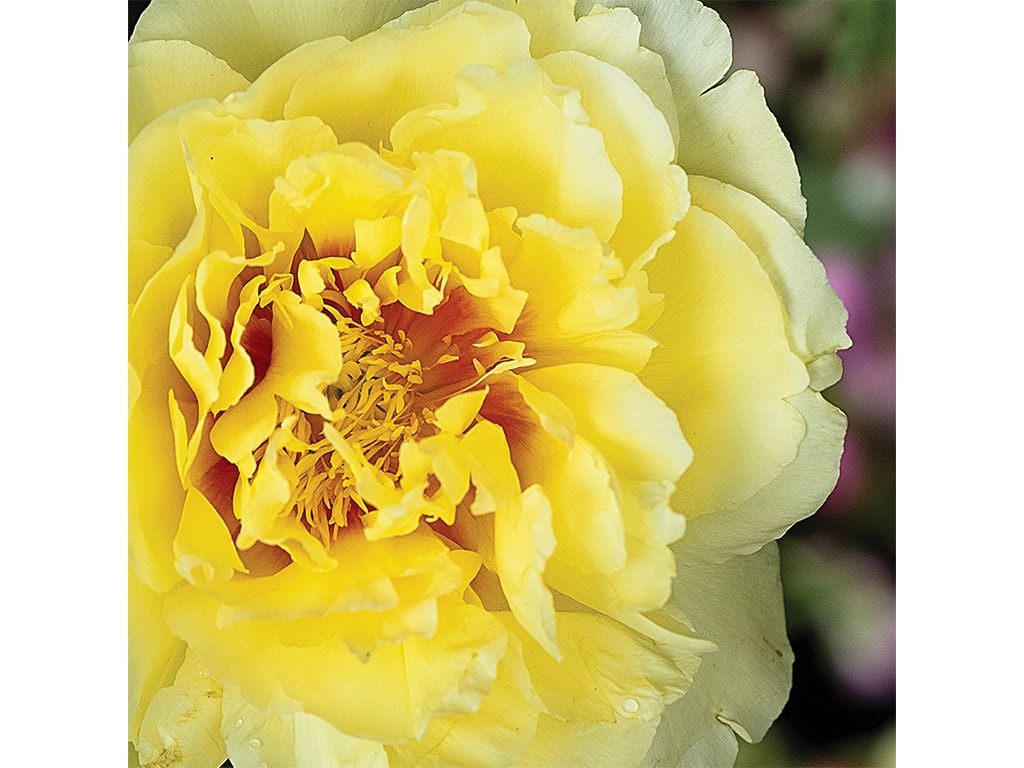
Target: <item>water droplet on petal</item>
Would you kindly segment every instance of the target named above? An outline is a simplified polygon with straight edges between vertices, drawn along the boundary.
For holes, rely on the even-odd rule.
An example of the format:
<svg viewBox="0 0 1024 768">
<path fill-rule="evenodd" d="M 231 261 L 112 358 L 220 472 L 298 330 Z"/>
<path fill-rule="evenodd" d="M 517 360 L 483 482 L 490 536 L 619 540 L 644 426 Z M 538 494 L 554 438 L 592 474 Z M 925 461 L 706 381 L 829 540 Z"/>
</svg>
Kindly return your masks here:
<svg viewBox="0 0 1024 768">
<path fill-rule="evenodd" d="M 627 714 L 636 714 L 639 710 L 639 704 L 635 699 L 629 698 L 622 701 L 621 706 L 622 711 Z"/>
<path fill-rule="evenodd" d="M 236 728 L 240 728 L 243 724 L 243 718 L 238 718 L 234 723 L 234 727 Z"/>
<path fill-rule="evenodd" d="M 263 743 L 259 739 L 255 738 L 249 742 L 250 747 L 254 749 L 259 749 Z"/>
</svg>

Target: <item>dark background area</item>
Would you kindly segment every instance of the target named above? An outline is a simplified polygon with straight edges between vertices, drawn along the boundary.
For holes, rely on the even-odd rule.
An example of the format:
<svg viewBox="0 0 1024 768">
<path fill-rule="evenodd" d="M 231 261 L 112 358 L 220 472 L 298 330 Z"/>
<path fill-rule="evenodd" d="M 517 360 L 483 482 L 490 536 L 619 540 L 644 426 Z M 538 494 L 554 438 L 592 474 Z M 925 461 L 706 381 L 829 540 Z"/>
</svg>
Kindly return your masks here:
<svg viewBox="0 0 1024 768">
<path fill-rule="evenodd" d="M 771 108 L 793 146 L 808 201 L 807 242 L 824 263 L 830 279 L 849 309 L 853 348 L 841 353 L 846 372 L 827 396 L 847 413 L 850 423 L 839 486 L 818 514 L 794 527 L 780 543 L 790 637 L 796 656 L 792 694 L 783 714 L 761 745 L 741 745 L 738 766 L 895 766 L 895 570 L 895 152 L 895 2 L 835 0 L 706 1 L 728 24 L 734 40 L 734 68 L 756 70 Z M 148 2 L 128 2 L 129 33 Z"/>
</svg>

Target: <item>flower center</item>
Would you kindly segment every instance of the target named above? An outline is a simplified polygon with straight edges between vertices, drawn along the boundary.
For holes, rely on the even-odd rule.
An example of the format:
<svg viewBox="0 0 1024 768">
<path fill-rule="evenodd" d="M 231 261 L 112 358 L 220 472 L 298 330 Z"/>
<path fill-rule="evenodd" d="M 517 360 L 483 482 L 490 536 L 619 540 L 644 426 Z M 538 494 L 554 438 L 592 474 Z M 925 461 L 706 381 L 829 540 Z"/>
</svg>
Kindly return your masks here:
<svg viewBox="0 0 1024 768">
<path fill-rule="evenodd" d="M 417 389 L 423 380 L 420 360 L 411 357 L 412 342 L 400 328 L 393 335 L 380 328 L 368 328 L 343 315 L 337 320 L 343 361 L 340 377 L 325 390 L 332 412 L 331 427 L 352 446 L 358 449 L 375 469 L 394 480 L 398 471 L 398 448 L 405 440 L 416 437 L 425 423 L 431 409 L 417 397 Z M 371 509 L 357 492 L 351 469 L 323 434 L 324 418 L 281 403 L 281 421 L 294 418 L 293 431 L 297 439 L 294 465 L 297 476 L 291 505 L 296 515 L 326 544 L 343 528 Z"/>
</svg>

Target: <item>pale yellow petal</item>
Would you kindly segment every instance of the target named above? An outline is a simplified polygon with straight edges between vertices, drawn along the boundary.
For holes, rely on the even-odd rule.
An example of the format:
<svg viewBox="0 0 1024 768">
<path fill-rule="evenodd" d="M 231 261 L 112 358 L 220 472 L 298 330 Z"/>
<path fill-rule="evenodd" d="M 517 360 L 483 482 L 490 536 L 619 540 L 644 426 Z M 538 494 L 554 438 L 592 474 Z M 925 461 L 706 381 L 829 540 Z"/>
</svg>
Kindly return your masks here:
<svg viewBox="0 0 1024 768">
<path fill-rule="evenodd" d="M 725 82 L 696 98 L 688 111 L 685 106 L 680 106 L 680 138 L 676 161 L 691 175 L 702 175 L 718 179 L 751 193 L 775 210 L 801 235 L 806 217 L 806 202 L 801 192 L 799 175 L 792 149 L 766 103 L 763 89 L 755 73 L 747 70 L 734 72 Z"/>
<path fill-rule="evenodd" d="M 477 415 L 488 393 L 488 388 L 458 394 L 450 398 L 437 409 L 434 414 L 435 423 L 442 431 L 454 434 L 461 434 L 470 426 Z"/>
<path fill-rule="evenodd" d="M 569 38 L 561 42 L 561 50 L 576 50 L 604 61 L 621 70 L 642 88 L 666 120 L 674 146 L 678 143 L 679 133 L 677 111 L 664 60 L 659 54 L 642 45 L 642 26 L 635 13 L 626 8 L 608 8 L 596 6 L 584 12 L 584 3 L 578 3 L 577 9 L 578 20 Z M 539 5 L 544 0 L 536 0 Z"/>
<path fill-rule="evenodd" d="M 682 565 L 673 589 L 673 602 L 700 635 L 713 640 L 720 650 L 705 657 L 686 696 L 665 709 L 654 745 L 642 765 L 646 768 L 663 765 L 698 765 L 698 755 L 714 761 L 705 764 L 720 764 L 735 754 L 732 730 L 750 741 L 759 741 L 784 706 L 790 690 L 793 655 L 786 636 L 777 547 L 773 542 L 755 554 L 734 558 L 721 565 Z M 695 750 L 681 763 L 680 759 L 690 750 Z"/>
<path fill-rule="evenodd" d="M 693 451 L 693 463 L 679 481 L 672 506 L 690 518 L 716 510 L 733 508 L 771 481 L 792 460 L 805 433 L 803 418 L 785 399 L 805 389 L 809 381 L 804 364 L 790 350 L 786 334 L 783 309 L 771 283 L 754 254 L 722 221 L 692 205 L 685 219 L 677 227 L 677 236 L 663 247 L 648 268 L 652 289 L 665 295 L 665 311 L 649 332 L 660 342 L 640 378 L 672 408 Z"/>
<path fill-rule="evenodd" d="M 641 316 L 641 297 L 635 286 L 624 283 L 625 269 L 621 261 L 608 253 L 592 229 L 572 229 L 546 216 L 532 215 L 516 220 L 521 236 L 502 246 L 512 284 L 526 291 L 527 298 L 515 333 L 528 344 L 531 356 L 544 366 L 583 361 L 638 371 L 647 361 L 655 342 L 630 328 Z"/>
<path fill-rule="evenodd" d="M 474 576 L 480 560 L 471 552 L 457 558 L 435 537 L 418 533 L 371 542 L 357 530 L 347 529 L 335 540 L 329 554 L 340 566 L 317 572 L 293 563 L 273 575 L 258 579 L 212 585 L 206 591 L 222 602 L 216 616 L 223 627 L 241 621 L 261 621 L 288 645 L 310 645 L 333 638 L 344 641 L 356 654 L 371 655 L 383 644 L 400 642 L 413 635 L 430 636 L 436 631 L 438 619 L 436 599 L 460 589 Z"/>
<path fill-rule="evenodd" d="M 308 232 L 319 256 L 323 257 L 351 255 L 357 267 L 372 267 L 400 246 L 402 204 L 407 198 L 408 173 L 380 159 L 379 155 L 362 144 L 346 143 L 331 150 L 296 159 L 276 181 L 271 201 L 271 222 L 275 228 L 298 227 Z"/>
<path fill-rule="evenodd" d="M 129 362 L 139 379 L 140 391 L 129 413 L 128 433 L 129 495 L 129 557 L 138 577 L 153 589 L 164 592 L 181 579 L 174 569 L 171 542 L 175 534 L 185 494 L 178 476 L 175 443 L 168 406 L 168 392 L 175 389 L 178 404 L 183 407 L 191 399 L 190 411 L 191 423 L 184 425 L 188 433 L 196 429 L 194 398 L 172 362 L 168 353 L 169 320 L 182 284 L 197 267 L 205 253 L 202 247 L 203 217 L 201 213 L 173 257 L 163 264 L 145 286 L 129 317 L 128 350 Z"/>
<path fill-rule="evenodd" d="M 262 765 L 267 767 L 280 768 L 295 764 L 295 718 L 299 713 L 279 713 L 263 710 L 250 704 L 241 694 L 235 685 L 224 687 L 220 721 L 217 728 L 225 740 L 226 752 L 233 768 L 258 768 Z"/>
<path fill-rule="evenodd" d="M 139 579 L 153 589 L 165 591 L 182 579 L 174 567 L 174 559 L 171 543 L 175 535 L 185 495 L 178 475 L 174 441 L 171 428 L 166 389 L 160 395 L 158 386 L 146 387 L 144 380 L 142 391 L 129 416 L 128 433 L 128 510 L 129 560 Z"/>
<path fill-rule="evenodd" d="M 674 144 L 678 134 L 675 106 L 662 58 L 638 44 L 640 25 L 635 15 L 625 9 L 607 10 L 603 8 L 593 9 L 587 16 L 577 19 L 573 9 L 583 7 L 572 0 L 488 0 L 492 5 L 514 12 L 524 20 L 530 32 L 530 53 L 535 60 L 559 51 L 577 51 L 607 62 L 625 73 L 647 93 L 668 122 Z M 394 27 L 427 26 L 461 4 L 464 0 L 441 0 L 410 11 L 386 26 Z"/>
<path fill-rule="evenodd" d="M 146 283 L 169 258 L 190 229 L 197 214 L 191 182 L 182 149 L 178 125 L 180 114 L 172 112 L 150 123 L 128 147 L 128 243 L 136 243 L 130 253 L 128 276 L 129 301 L 136 301 Z M 137 258 L 141 253 L 146 258 Z"/>
<path fill-rule="evenodd" d="M 558 612 L 557 619 L 559 638 L 564 657 L 557 662 L 530 639 L 523 639 L 524 652 L 534 685 L 547 710 L 539 719 L 537 734 L 519 764 L 538 767 L 555 765 L 594 766 L 636 765 L 647 750 L 664 706 L 684 692 L 690 680 L 654 642 L 607 617 L 593 614 Z"/>
<path fill-rule="evenodd" d="M 474 514 L 484 514 L 492 512 L 501 507 L 512 507 L 519 503 L 520 491 L 519 481 L 514 467 L 509 456 L 509 449 L 504 432 L 494 423 L 482 421 L 472 427 L 466 434 L 463 444 L 470 456 L 472 480 L 476 490 L 476 496 L 471 508 Z"/>
<path fill-rule="evenodd" d="M 851 342 L 845 330 L 847 312 L 827 279 L 824 268 L 797 233 L 780 215 L 752 195 L 713 179 L 692 177 L 691 192 L 697 205 L 721 219 L 740 237 L 757 257 L 784 305 L 787 331 L 793 351 L 808 365 L 812 388 L 819 391 L 835 383 L 841 374 L 842 365 L 835 351 L 849 347 Z"/>
<path fill-rule="evenodd" d="M 655 2 L 649 0 L 597 0 L 601 5 L 630 7 L 641 20 L 640 43 L 664 58 L 679 118 L 678 163 L 688 174 L 710 176 L 752 193 L 782 215 L 798 233 L 802 233 L 807 205 L 800 191 L 799 176 L 792 150 L 765 102 L 764 93 L 753 71 L 735 71 L 724 83 L 720 83 L 732 62 L 732 43 L 728 28 L 715 11 L 694 0 Z M 597 3 L 592 0 L 579 0 L 576 13 L 584 13 Z"/>
<path fill-rule="evenodd" d="M 128 245 L 128 260 L 129 302 L 135 302 L 144 287 L 145 283 L 173 253 L 173 248 L 165 245 L 154 245 L 140 239 L 131 239 Z"/>
<path fill-rule="evenodd" d="M 735 508 L 725 512 L 706 515 L 689 521 L 686 534 L 676 547 L 680 554 L 690 560 L 720 562 L 736 554 L 748 554 L 758 549 L 766 542 L 779 538 L 796 522 L 814 513 L 822 504 L 836 484 L 847 424 L 846 415 L 809 389 L 787 399 L 787 403 L 805 420 L 805 434 L 792 461 L 768 484 Z"/>
<path fill-rule="evenodd" d="M 352 39 L 378 28 L 384 23 L 419 4 L 419 0 L 380 0 L 371 4 L 354 0 L 242 0 L 210 0 L 198 5 L 182 0 L 155 0 L 140 17 L 131 40 L 135 42 L 150 40 L 186 40 L 211 52 L 250 80 L 254 79 L 273 62 L 304 43 L 339 34 Z"/>
<path fill-rule="evenodd" d="M 554 535 L 559 543 L 553 564 L 566 563 L 589 575 L 612 573 L 621 569 L 626 563 L 625 533 L 616 486 L 615 473 L 606 460 L 588 441 L 577 435 L 572 449 L 564 460 L 549 459 L 549 469 L 542 482 L 553 509 Z"/>
<path fill-rule="evenodd" d="M 291 161 L 336 146 L 332 131 L 320 121 L 311 117 L 280 121 L 241 120 L 231 115 L 218 115 L 208 112 L 194 111 L 181 119 L 182 142 L 189 157 L 190 171 L 197 183 L 206 191 L 209 203 L 227 226 L 234 239 L 234 252 L 244 252 L 244 238 L 240 228 L 244 226 L 260 236 L 270 225 L 270 198 L 277 177 L 283 174 Z M 276 234 L 262 237 L 264 249 L 269 250 L 282 238 Z M 291 245 L 298 246 L 298 236 L 291 232 L 296 241 Z"/>
<path fill-rule="evenodd" d="M 295 745 L 294 762 L 287 765 L 311 767 L 341 765 L 351 768 L 389 768 L 389 760 L 382 744 L 373 740 L 359 739 L 348 736 L 325 721 L 307 713 L 296 713 L 294 717 L 295 721 Z M 239 764 L 238 768 L 245 768 Z"/>
<path fill-rule="evenodd" d="M 303 765 L 312 768 L 331 768 L 342 765 L 351 768 L 388 768 L 388 762 L 382 746 L 377 742 L 350 737 L 316 716 L 301 712 L 280 714 L 255 707 L 243 697 L 237 687 L 229 685 L 224 691 L 221 730 L 225 738 L 228 756 L 234 768 L 296 768 Z"/>
<path fill-rule="evenodd" d="M 204 49 L 182 40 L 153 40 L 128 45 L 128 92 L 129 114 L 128 137 L 130 142 L 144 126 L 168 110 L 191 100 L 207 97 L 219 100 L 231 93 L 246 88 L 250 82 L 230 68 L 227 64 Z"/>
</svg>

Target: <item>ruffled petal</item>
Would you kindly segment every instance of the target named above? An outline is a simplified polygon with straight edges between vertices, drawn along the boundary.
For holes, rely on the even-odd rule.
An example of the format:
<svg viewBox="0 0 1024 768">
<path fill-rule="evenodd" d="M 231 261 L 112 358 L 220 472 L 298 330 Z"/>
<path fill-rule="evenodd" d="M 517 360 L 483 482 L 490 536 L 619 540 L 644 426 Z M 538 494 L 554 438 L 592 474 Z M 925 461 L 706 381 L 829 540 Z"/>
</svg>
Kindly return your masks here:
<svg viewBox="0 0 1024 768">
<path fill-rule="evenodd" d="M 541 212 L 571 227 L 592 227 L 603 240 L 610 238 L 622 215 L 622 180 L 608 159 L 601 134 L 589 124 L 589 118 L 581 106 L 579 91 L 555 85 L 533 60 L 524 59 L 501 71 L 489 66 L 467 67 L 454 78 L 459 97 L 457 106 L 428 106 L 405 114 L 392 128 L 393 157 L 399 162 L 416 152 L 446 149 L 461 151 L 473 158 L 478 173 L 480 197 L 488 209 L 514 206 L 522 215 Z"/>
<path fill-rule="evenodd" d="M 589 439 L 623 479 L 674 481 L 686 471 L 693 454 L 683 436 L 676 415 L 634 375 L 620 369 L 583 363 L 574 363 L 524 372 L 522 376 L 534 386 L 559 398 L 573 413 L 579 434 Z"/>
<path fill-rule="evenodd" d="M 342 48 L 300 77 L 295 84 L 285 107 L 285 116 L 290 118 L 305 115 L 316 115 L 333 129 L 340 142 L 360 141 L 375 149 L 388 140 L 392 128 L 406 112 L 431 104 L 455 102 L 457 95 L 457 74 L 468 66 L 490 66 L 500 71 L 528 55 L 529 38 L 525 25 L 517 16 L 482 3 L 473 3 L 456 9 L 429 27 L 383 30 Z M 323 87 L 324 81 L 333 84 L 329 90 Z"/>
<path fill-rule="evenodd" d="M 667 233 L 684 214 L 688 203 L 685 175 L 673 164 L 674 146 L 668 124 L 647 95 L 627 74 L 600 59 L 577 52 L 570 51 L 551 54 L 540 60 L 541 66 L 554 82 L 574 88 L 580 92 L 582 105 L 590 119 L 590 124 L 601 132 L 609 159 L 621 178 L 623 183 L 622 216 L 609 244 L 627 267 Z"/>
<path fill-rule="evenodd" d="M 611 766 L 636 764 L 647 750 L 664 705 L 685 692 L 689 678 L 649 640 L 609 618 L 594 614 L 558 612 L 557 624 L 563 658 L 556 661 L 531 640 L 523 639 L 525 655 L 537 693 L 546 708 L 538 720 L 537 734 L 519 764 L 535 766 L 566 765 L 582 766 L 601 765 Z M 622 665 L 622 659 L 630 659 L 630 664 Z"/>
</svg>

